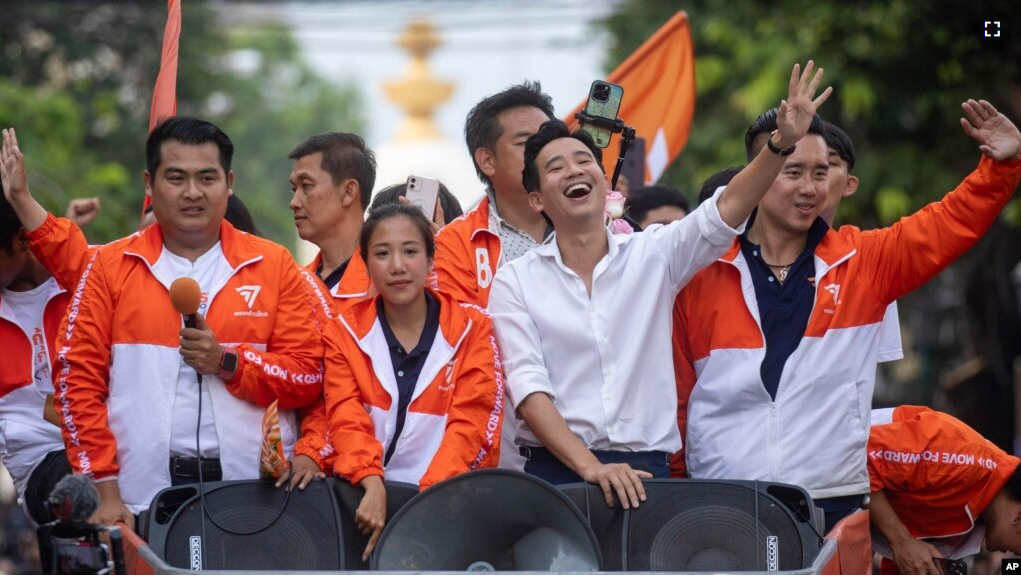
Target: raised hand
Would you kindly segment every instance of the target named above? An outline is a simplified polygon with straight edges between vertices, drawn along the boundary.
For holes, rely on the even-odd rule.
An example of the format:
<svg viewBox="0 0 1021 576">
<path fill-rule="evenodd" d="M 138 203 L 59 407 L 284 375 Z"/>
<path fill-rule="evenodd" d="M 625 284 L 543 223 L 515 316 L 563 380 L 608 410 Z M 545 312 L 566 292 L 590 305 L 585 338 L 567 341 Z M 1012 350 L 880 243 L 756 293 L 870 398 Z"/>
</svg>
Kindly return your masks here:
<svg viewBox="0 0 1021 576">
<path fill-rule="evenodd" d="M 28 231 L 34 231 L 46 221 L 47 211 L 32 197 L 27 184 L 27 173 L 25 169 L 24 157 L 18 145 L 17 137 L 14 128 L 2 129 L 2 146 L 0 146 L 0 181 L 2 181 L 5 199 L 10 203 L 22 225 Z"/>
<path fill-rule="evenodd" d="M 777 113 L 777 123 L 779 135 L 779 142 L 773 142 L 782 148 L 786 148 L 795 144 L 807 133 L 817 109 L 828 99 L 832 92 L 832 87 L 828 87 L 816 98 L 815 93 L 822 79 L 824 70 L 820 67 L 813 76 L 814 62 L 810 59 L 805 67 L 804 74 L 801 73 L 800 64 L 794 64 L 790 77 L 788 94 L 786 99 L 782 101 Z"/>
<path fill-rule="evenodd" d="M 80 228 L 85 226 L 93 221 L 98 215 L 101 208 L 99 199 L 95 197 L 90 198 L 72 199 L 69 203 L 65 213 L 65 218 L 71 220 Z"/>
<path fill-rule="evenodd" d="M 3 185 L 5 198 L 13 205 L 18 197 L 28 193 L 26 172 L 24 166 L 24 157 L 19 148 L 14 128 L 2 129 L 2 148 L 0 148 L 0 175 Z"/>
<path fill-rule="evenodd" d="M 980 150 L 987 156 L 996 161 L 1003 161 L 1021 158 L 1021 133 L 1018 129 L 1007 117 L 1000 113 L 988 102 L 984 100 L 977 101 L 970 99 L 961 104 L 966 117 L 960 120 L 964 132 L 978 142 Z"/>
</svg>

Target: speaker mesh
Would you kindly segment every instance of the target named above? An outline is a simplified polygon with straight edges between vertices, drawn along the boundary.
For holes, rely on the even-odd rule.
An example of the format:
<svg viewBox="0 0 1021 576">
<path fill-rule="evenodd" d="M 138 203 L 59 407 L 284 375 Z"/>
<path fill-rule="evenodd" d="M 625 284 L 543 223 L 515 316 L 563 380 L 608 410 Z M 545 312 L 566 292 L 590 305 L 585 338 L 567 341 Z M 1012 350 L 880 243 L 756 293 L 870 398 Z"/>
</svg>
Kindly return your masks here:
<svg viewBox="0 0 1021 576">
<path fill-rule="evenodd" d="M 605 504 L 605 498 L 599 486 L 584 483 L 557 486 L 578 508 L 588 521 L 599 543 L 602 560 L 602 569 L 606 571 L 623 571 L 625 564 L 624 552 L 625 520 L 625 511 L 618 505 L 611 508 Z"/>
<path fill-rule="evenodd" d="M 768 570 L 770 553 L 778 570 L 797 570 L 803 567 L 804 553 L 801 537 L 789 512 L 774 499 L 745 486 L 723 483 L 676 484 L 648 482 L 645 486 L 648 498 L 639 508 L 631 511 L 629 523 L 628 571 L 751 571 L 762 572 Z M 766 542 L 769 536 L 776 536 L 772 546 Z M 756 523 L 755 511 L 757 507 L 759 517 Z"/>
<path fill-rule="evenodd" d="M 208 517 L 205 523 L 204 569 L 209 570 L 227 569 L 238 570 L 341 570 L 338 527 L 329 487 L 326 482 L 312 482 L 304 491 L 292 490 L 284 513 L 280 514 L 288 494 L 268 483 L 253 482 L 233 484 L 213 489 L 206 493 L 205 502 Z M 197 496 L 180 509 L 166 539 L 165 559 L 168 564 L 180 568 L 191 568 L 192 537 L 202 537 L 202 522 L 199 500 Z"/>
</svg>

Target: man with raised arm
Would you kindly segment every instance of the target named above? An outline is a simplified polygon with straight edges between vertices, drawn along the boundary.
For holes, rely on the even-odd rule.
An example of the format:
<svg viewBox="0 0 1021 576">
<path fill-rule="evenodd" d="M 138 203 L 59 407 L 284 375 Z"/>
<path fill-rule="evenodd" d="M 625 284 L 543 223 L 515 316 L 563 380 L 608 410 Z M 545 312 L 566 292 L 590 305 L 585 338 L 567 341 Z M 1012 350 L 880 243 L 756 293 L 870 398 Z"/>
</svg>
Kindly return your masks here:
<svg viewBox="0 0 1021 576">
<path fill-rule="evenodd" d="M 625 508 L 638 505 L 645 496 L 641 478 L 667 476 L 667 456 L 681 447 L 674 410 L 677 398 L 670 351 L 671 307 L 678 292 L 694 274 L 724 253 L 783 166 L 783 157 L 773 154 L 756 157 L 729 185 L 681 221 L 651 227 L 638 235 L 611 235 L 603 217 L 609 182 L 600 164 L 601 153 L 584 132 L 569 133 L 563 122 L 549 121 L 526 144 L 523 183 L 534 212 L 544 212 L 556 229 L 551 241 L 503 267 L 497 275 L 489 303 L 502 353 L 509 399 L 525 424 L 518 437 L 519 450 L 527 459 L 525 470 L 556 484 L 583 480 L 600 485 L 609 506 L 616 494 Z M 813 75 L 810 61 L 802 75 L 799 64 L 791 72 L 788 97 L 780 106 L 780 126 L 771 145 L 785 150 L 802 140 L 817 109 L 831 94 L 829 87 L 815 98 L 822 70 Z"/>
<path fill-rule="evenodd" d="M 826 530 L 861 506 L 869 487 L 865 461 L 872 398 L 881 339 L 881 326 L 888 305 L 932 278 L 972 246 L 983 235 L 1012 196 L 1021 175 L 1021 133 L 988 102 L 970 100 L 962 104 L 966 118 L 960 121 L 966 134 L 976 140 L 983 155 L 978 166 L 952 193 L 888 228 L 864 231 L 849 225 L 833 231 L 822 216 L 828 204 L 830 159 L 824 135 L 809 134 L 791 151 L 769 146 L 756 156 L 777 158 L 784 163 L 748 227 L 721 258 L 696 276 L 679 296 L 675 316 L 678 333 L 677 367 L 680 396 L 688 389 L 686 464 L 691 478 L 765 480 L 804 486 L 826 514 Z"/>
</svg>

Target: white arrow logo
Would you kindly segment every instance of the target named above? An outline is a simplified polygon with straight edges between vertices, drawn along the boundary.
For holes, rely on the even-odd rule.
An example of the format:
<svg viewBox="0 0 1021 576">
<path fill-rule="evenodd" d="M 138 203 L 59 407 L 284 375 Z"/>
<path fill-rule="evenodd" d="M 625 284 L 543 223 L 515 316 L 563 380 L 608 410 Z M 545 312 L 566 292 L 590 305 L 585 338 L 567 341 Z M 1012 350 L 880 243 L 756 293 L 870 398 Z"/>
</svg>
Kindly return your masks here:
<svg viewBox="0 0 1021 576">
<path fill-rule="evenodd" d="M 252 308 L 261 289 L 261 287 L 256 285 L 243 285 L 235 289 L 244 299 L 250 311 Z"/>
</svg>

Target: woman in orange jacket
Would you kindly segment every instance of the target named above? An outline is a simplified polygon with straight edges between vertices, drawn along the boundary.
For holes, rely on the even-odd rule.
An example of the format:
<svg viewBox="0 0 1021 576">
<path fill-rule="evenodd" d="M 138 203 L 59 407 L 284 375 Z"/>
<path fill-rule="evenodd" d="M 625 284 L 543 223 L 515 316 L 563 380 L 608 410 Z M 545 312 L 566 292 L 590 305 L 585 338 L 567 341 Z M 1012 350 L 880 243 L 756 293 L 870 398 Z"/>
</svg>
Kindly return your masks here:
<svg viewBox="0 0 1021 576">
<path fill-rule="evenodd" d="M 365 495 L 355 514 L 360 531 L 371 536 L 363 557 L 368 558 L 383 527 L 387 510 L 383 479 L 416 484 L 423 490 L 450 477 L 497 462 L 503 413 L 503 385 L 496 342 L 489 317 L 478 307 L 460 303 L 425 286 L 433 264 L 435 246 L 429 221 L 417 207 L 395 204 L 381 207 L 371 212 L 361 232 L 359 248 L 377 295 L 360 301 L 339 315 L 340 330 L 331 331 L 339 340 L 332 358 L 327 357 L 326 403 L 330 426 L 330 440 L 336 450 L 334 473 L 365 489 Z"/>
</svg>

